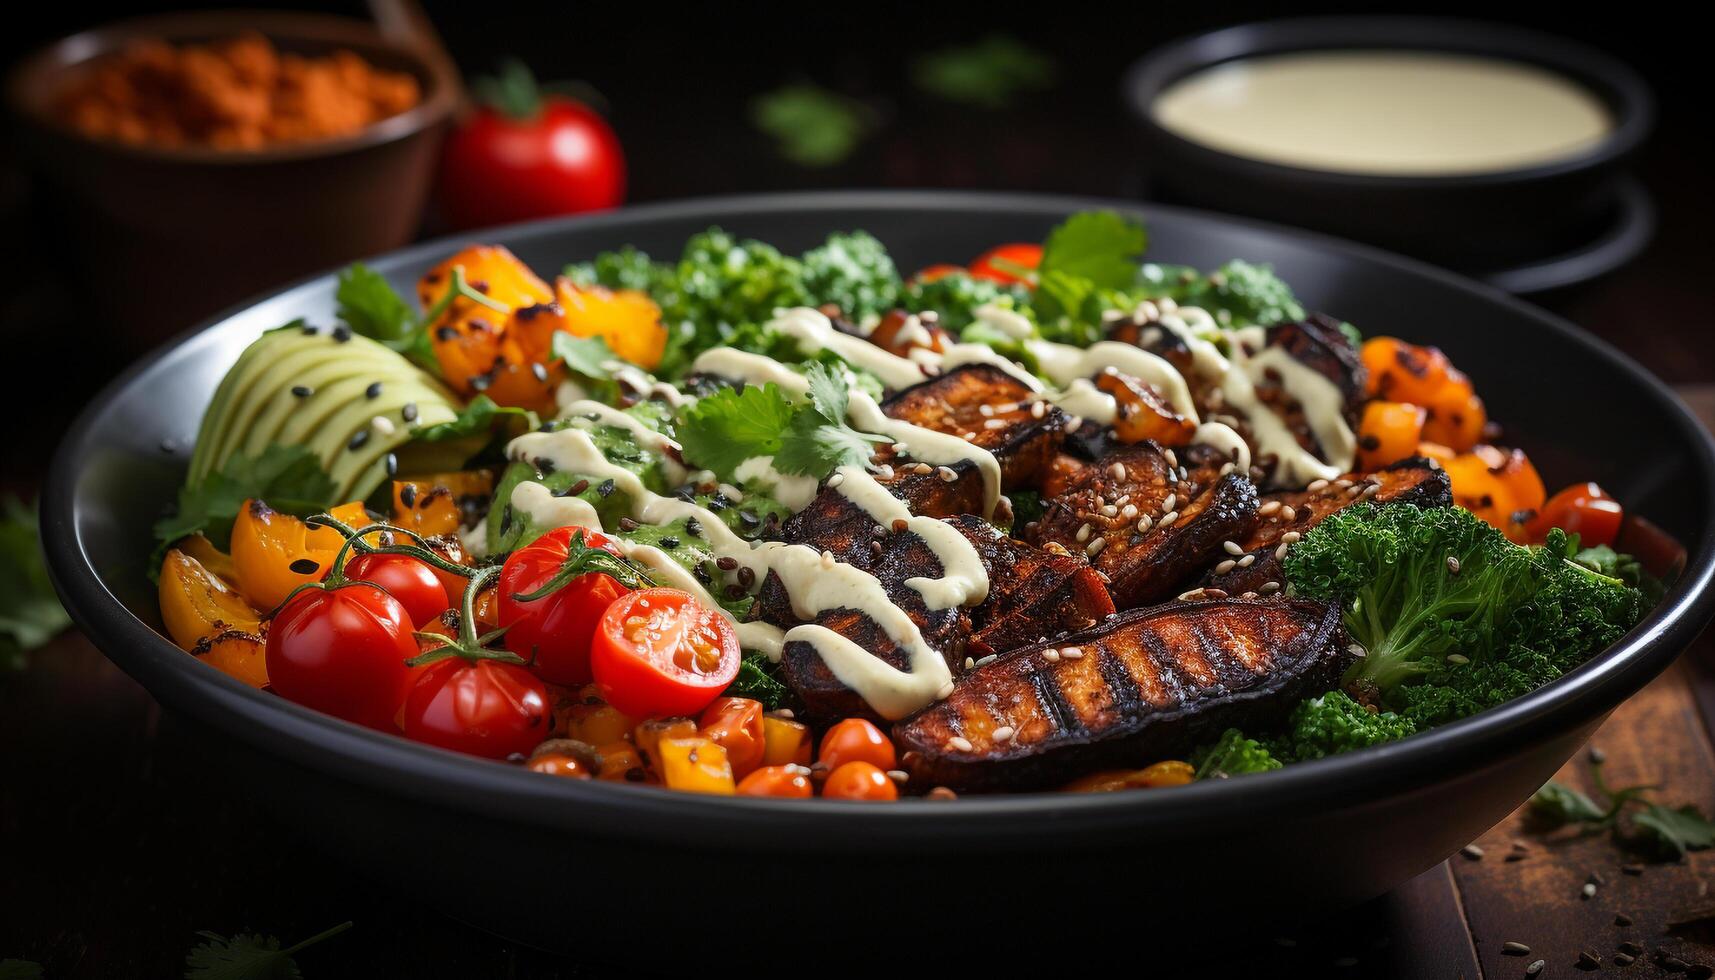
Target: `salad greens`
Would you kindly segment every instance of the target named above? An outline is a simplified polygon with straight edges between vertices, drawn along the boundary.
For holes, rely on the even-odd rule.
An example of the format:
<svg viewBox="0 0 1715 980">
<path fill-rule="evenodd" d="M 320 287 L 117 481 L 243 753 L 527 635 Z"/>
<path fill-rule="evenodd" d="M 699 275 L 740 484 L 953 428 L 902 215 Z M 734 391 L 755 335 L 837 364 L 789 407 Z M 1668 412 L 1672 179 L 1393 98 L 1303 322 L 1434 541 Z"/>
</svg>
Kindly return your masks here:
<svg viewBox="0 0 1715 980">
<path fill-rule="evenodd" d="M 796 405 L 776 384 L 723 389 L 688 406 L 678 433 L 686 460 L 735 481 L 737 469 L 748 459 L 773 456 L 774 468 L 785 474 L 823 478 L 840 466 L 867 463 L 881 437 L 858 432 L 846 424 L 847 388 L 844 381 L 820 362 L 810 362 L 805 371 L 810 384 L 807 401 Z"/>
<path fill-rule="evenodd" d="M 171 542 L 201 532 L 221 551 L 229 548 L 232 526 L 245 499 L 265 499 L 274 510 L 299 516 L 313 515 L 337 504 L 335 485 L 324 470 L 319 458 L 306 446 L 274 444 L 254 458 L 236 454 L 200 482 L 180 488 L 175 514 L 157 521 L 153 528 L 162 553 Z M 159 561 L 152 561 L 151 568 L 159 568 Z"/>
</svg>

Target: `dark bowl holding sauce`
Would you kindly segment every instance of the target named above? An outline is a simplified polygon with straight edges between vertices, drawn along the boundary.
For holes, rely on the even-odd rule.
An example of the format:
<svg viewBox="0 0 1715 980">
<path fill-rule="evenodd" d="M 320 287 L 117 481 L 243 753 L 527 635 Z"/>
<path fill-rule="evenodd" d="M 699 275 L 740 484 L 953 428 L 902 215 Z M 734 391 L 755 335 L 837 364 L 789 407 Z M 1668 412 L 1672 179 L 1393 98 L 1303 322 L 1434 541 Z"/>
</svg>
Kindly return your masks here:
<svg viewBox="0 0 1715 980">
<path fill-rule="evenodd" d="M 1128 69 L 1121 89 L 1138 128 L 1151 196 L 1313 229 L 1377 245 L 1488 279 L 1506 287 L 1535 291 L 1605 272 L 1637 255 L 1654 224 L 1647 199 L 1627 177 L 1624 168 L 1652 129 L 1655 103 L 1646 83 L 1626 65 L 1584 45 L 1531 31 L 1471 21 L 1412 17 L 1325 17 L 1244 24 L 1187 38 L 1155 50 Z M 1609 115 L 1607 132 L 1570 153 L 1522 165 L 1462 172 L 1370 172 L 1295 165 L 1217 148 L 1177 131 L 1157 117 L 1158 100 L 1183 81 L 1211 69 L 1259 59 L 1325 52 L 1375 52 L 1465 56 L 1544 70 L 1595 98 Z"/>
<path fill-rule="evenodd" d="M 1503 818 L 1568 760 L 1613 708 L 1668 666 L 1715 614 L 1715 441 L 1662 383 L 1620 353 L 1561 320 L 1492 289 L 1402 258 L 1319 236 L 1176 208 L 1059 197 L 938 192 L 845 192 L 698 200 L 501 228 L 475 238 L 507 246 L 534 268 L 554 268 L 626 244 L 667 255 L 712 223 L 796 252 L 840 229 L 871 230 L 905 269 L 978 253 L 996 242 L 1039 239 L 1071 211 L 1111 207 L 1149 222 L 1152 259 L 1210 267 L 1235 256 L 1273 264 L 1307 303 L 1368 328 L 1440 345 L 1468 373 L 1552 486 L 1592 478 L 1687 545 L 1688 560 L 1663 603 L 1619 643 L 1568 675 L 1512 703 L 1401 742 L 1231 780 L 1119 794 L 1037 794 L 883 804 L 706 797 L 637 786 L 555 779 L 372 732 L 250 688 L 188 656 L 160 634 L 155 590 L 146 576 L 151 524 L 179 487 L 201 414 L 231 361 L 260 331 L 299 317 L 325 324 L 333 314 L 334 276 L 321 275 L 215 319 L 136 365 L 95 400 L 58 450 L 43 497 L 43 533 L 53 579 L 75 620 L 101 649 L 177 716 L 206 731 L 210 779 L 228 780 L 350 865 L 396 887 L 405 898 L 523 942 L 617 963 L 630 973 L 708 965 L 699 902 L 754 917 L 756 954 L 769 963 L 828 963 L 839 910 L 876 909 L 875 941 L 898 963 L 955 955 L 966 969 L 1004 963 L 1031 947 L 1053 948 L 1090 966 L 1105 955 L 1136 963 L 1139 929 L 1186 941 L 1150 943 L 1151 963 L 1174 947 L 1204 951 L 1210 922 L 1241 924 L 1249 936 L 1375 896 L 1430 868 Z M 402 290 L 467 238 L 417 245 L 371 263 Z M 1554 351 L 1554 372 L 1522 370 Z M 681 940 L 671 927 L 678 914 L 692 935 Z M 749 901 L 725 906 L 737 882 Z M 1602 390 L 1599 408 L 1582 393 Z"/>
<path fill-rule="evenodd" d="M 86 294 L 111 319 L 110 336 L 141 351 L 239 299 L 333 264 L 402 246 L 415 235 L 432 182 L 442 134 L 460 99 L 457 71 L 443 56 L 409 39 L 392 39 L 374 24 L 338 16 L 270 11 L 210 11 L 142 17 L 110 24 L 60 40 L 14 66 L 5 84 L 8 107 L 27 162 L 47 198 L 42 212 L 56 221 L 47 236 L 78 255 Z M 348 49 L 378 68 L 411 74 L 419 84 L 422 98 L 415 106 L 345 137 L 270 145 L 252 150 L 160 146 L 93 139 L 58 120 L 53 106 L 69 83 L 98 60 L 140 39 L 199 44 L 244 33 L 259 32 L 283 52 L 317 56 Z"/>
</svg>

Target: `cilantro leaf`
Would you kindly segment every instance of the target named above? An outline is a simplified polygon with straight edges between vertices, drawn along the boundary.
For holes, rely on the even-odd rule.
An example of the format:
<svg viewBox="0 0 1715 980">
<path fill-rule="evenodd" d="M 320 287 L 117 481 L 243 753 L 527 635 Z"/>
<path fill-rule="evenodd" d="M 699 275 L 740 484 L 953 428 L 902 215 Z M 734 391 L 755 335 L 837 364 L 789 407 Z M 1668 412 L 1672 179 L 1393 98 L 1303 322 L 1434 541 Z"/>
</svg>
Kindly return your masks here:
<svg viewBox="0 0 1715 980">
<path fill-rule="evenodd" d="M 580 337 L 559 330 L 552 336 L 551 347 L 553 357 L 564 362 L 569 371 L 593 380 L 605 380 L 611 378 L 611 373 L 604 365 L 615 360 L 616 356 L 606 341 L 600 336 Z"/>
<path fill-rule="evenodd" d="M 827 423 L 840 424 L 845 420 L 849 402 L 849 394 L 845 380 L 827 365 L 819 362 L 810 362 L 805 365 L 804 374 L 808 381 L 808 396 L 812 407 Z"/>
<path fill-rule="evenodd" d="M 496 419 L 516 421 L 520 430 L 534 429 L 540 422 L 533 411 L 520 407 L 499 405 L 485 394 L 479 394 L 464 407 L 453 420 L 421 428 L 414 433 L 414 438 L 419 441 L 438 442 L 486 434 L 490 432 Z"/>
<path fill-rule="evenodd" d="M 1654 843 L 1659 851 L 1683 858 L 1687 851 L 1704 849 L 1715 845 L 1715 824 L 1703 815 L 1696 806 L 1688 804 L 1675 809 L 1655 804 L 1650 804 L 1632 818 L 1633 825 L 1642 831 L 1645 839 Z"/>
<path fill-rule="evenodd" d="M 745 460 L 755 457 L 776 455 L 781 449 L 783 435 L 794 418 L 794 409 L 786 394 L 775 383 L 760 387 L 748 385 L 741 388 L 722 390 L 687 407 L 684 420 L 678 428 L 678 437 L 685 460 L 729 478 Z"/>
<path fill-rule="evenodd" d="M 913 60 L 910 77 L 916 86 L 947 101 L 993 109 L 1006 108 L 1018 92 L 1046 89 L 1053 84 L 1056 66 L 1050 57 L 1012 37 L 996 34 L 967 45 L 946 48 L 924 54 Z"/>
<path fill-rule="evenodd" d="M 43 644 L 69 625 L 69 618 L 61 606 L 46 572 L 36 511 L 9 496 L 3 503 L 3 518 L 0 522 L 0 666 L 22 667 L 22 654 Z"/>
<path fill-rule="evenodd" d="M 1038 272 L 1045 277 L 1050 271 L 1087 280 L 1096 288 L 1123 289 L 1132 285 L 1138 277 L 1140 258 L 1147 246 L 1147 233 L 1141 225 L 1110 211 L 1088 211 L 1075 214 L 1053 230 L 1044 243 Z"/>
<path fill-rule="evenodd" d="M 1551 781 L 1543 786 L 1528 801 L 1532 811 L 1547 822 L 1556 826 L 1571 823 L 1591 823 L 1605 821 L 1609 813 L 1583 792 L 1560 783 Z"/>
<path fill-rule="evenodd" d="M 263 499 L 276 510 L 301 516 L 319 512 L 335 504 L 336 486 L 324 471 L 318 457 L 305 446 L 275 444 L 254 458 L 236 454 L 228 458 L 219 471 L 209 473 L 199 485 L 180 488 L 176 513 L 155 523 L 154 533 L 163 546 L 200 531 L 222 551 L 229 547 L 231 528 L 245 499 Z"/>
<path fill-rule="evenodd" d="M 808 167 L 826 167 L 841 162 L 853 152 L 859 143 L 875 126 L 875 114 L 864 103 L 812 83 L 795 83 L 755 97 L 751 104 L 751 118 L 756 127 L 775 139 L 779 153 L 789 161 Z"/>
<path fill-rule="evenodd" d="M 841 466 L 863 466 L 873 454 L 875 442 L 886 441 L 883 437 L 861 433 L 843 424 L 829 423 L 816 409 L 800 410 L 792 420 L 774 457 L 774 467 L 782 473 L 823 478 Z"/>
<path fill-rule="evenodd" d="M 411 308 L 382 275 L 359 263 L 354 263 L 339 273 L 335 296 L 337 316 L 355 332 L 402 352 L 408 348 L 418 327 L 417 318 Z"/>
<path fill-rule="evenodd" d="M 283 950 L 279 938 L 252 933 L 238 933 L 229 939 L 211 931 L 198 932 L 204 939 L 186 954 L 185 980 L 297 980 L 301 974 L 292 956 L 306 948 L 349 929 L 353 923 L 347 921 Z"/>
</svg>

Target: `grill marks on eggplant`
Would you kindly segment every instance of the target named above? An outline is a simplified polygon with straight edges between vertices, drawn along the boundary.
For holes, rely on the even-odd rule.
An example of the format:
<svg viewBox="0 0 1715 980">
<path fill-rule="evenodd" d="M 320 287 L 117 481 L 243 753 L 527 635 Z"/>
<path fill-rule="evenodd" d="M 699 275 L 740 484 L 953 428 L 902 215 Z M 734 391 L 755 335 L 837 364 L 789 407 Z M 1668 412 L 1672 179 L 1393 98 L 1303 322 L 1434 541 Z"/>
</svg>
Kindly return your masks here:
<svg viewBox="0 0 1715 980">
<path fill-rule="evenodd" d="M 782 540 L 815 548 L 873 575 L 922 633 L 925 641 L 958 674 L 967 656 L 982 657 L 1046 636 L 1088 627 L 1113 612 L 1113 604 L 1099 578 L 1082 558 L 1051 554 L 1005 536 L 983 519 L 963 514 L 949 520 L 973 545 L 990 577 L 990 593 L 983 603 L 968 609 L 929 609 L 918 592 L 904 584 L 910 578 L 938 578 L 945 570 L 920 536 L 881 525 L 833 488 L 824 488 L 806 509 L 791 517 L 782 528 Z M 875 716 L 874 710 L 835 676 L 812 645 L 796 641 L 786 644 L 782 659 L 785 674 L 810 714 L 820 717 Z M 909 670 L 909 656 L 868 617 L 850 609 L 824 610 L 811 620 L 857 643 L 896 669 Z M 786 629 L 802 623 L 780 578 L 770 573 L 761 586 L 752 616 Z"/>
<path fill-rule="evenodd" d="M 1260 591 L 1268 581 L 1283 584 L 1281 564 L 1275 553 L 1287 532 L 1305 532 L 1327 517 L 1359 501 L 1368 500 L 1376 504 L 1408 503 L 1427 508 L 1453 505 L 1449 476 L 1434 462 L 1419 456 L 1394 463 L 1371 474 L 1349 473 L 1315 490 L 1270 493 L 1260 499 L 1258 517 L 1248 536 L 1237 539 L 1244 554 L 1254 556 L 1248 566 L 1235 565 L 1225 573 L 1210 571 L 1201 584 L 1235 595 Z M 1377 486 L 1373 493 L 1365 488 Z"/>
<path fill-rule="evenodd" d="M 1045 404 L 1039 416 L 1033 409 L 1040 396 L 1027 385 L 996 366 L 981 363 L 964 365 L 899 392 L 881 404 L 887 416 L 924 428 L 962 437 L 973 445 L 992 453 L 1000 464 L 1003 490 L 1034 485 L 1063 440 L 1067 416 L 1055 406 Z"/>
<path fill-rule="evenodd" d="M 1180 754 L 1229 726 L 1260 729 L 1279 723 L 1296 699 L 1333 688 L 1352 660 L 1337 609 L 1306 601 L 1254 601 L 1232 599 L 1173 604 L 1124 613 L 1092 630 L 1019 650 L 965 675 L 948 698 L 895 725 L 892 734 L 904 754 L 902 763 L 916 784 L 974 791 L 1035 789 L 1061 784 L 1095 769 L 1133 767 Z"/>
<path fill-rule="evenodd" d="M 1238 474 L 1221 475 L 1213 455 L 1203 455 L 1196 471 L 1181 471 L 1161 448 L 1149 442 L 1115 449 L 1095 463 L 1078 466 L 1062 460 L 1052 469 L 1042 518 L 1026 531 L 1026 541 L 1046 547 L 1053 545 L 1089 557 L 1095 569 L 1108 577 L 1108 590 L 1118 608 L 1131 608 L 1168 597 L 1207 566 L 1226 541 L 1247 534 L 1256 517 L 1257 499 L 1254 485 Z"/>
</svg>

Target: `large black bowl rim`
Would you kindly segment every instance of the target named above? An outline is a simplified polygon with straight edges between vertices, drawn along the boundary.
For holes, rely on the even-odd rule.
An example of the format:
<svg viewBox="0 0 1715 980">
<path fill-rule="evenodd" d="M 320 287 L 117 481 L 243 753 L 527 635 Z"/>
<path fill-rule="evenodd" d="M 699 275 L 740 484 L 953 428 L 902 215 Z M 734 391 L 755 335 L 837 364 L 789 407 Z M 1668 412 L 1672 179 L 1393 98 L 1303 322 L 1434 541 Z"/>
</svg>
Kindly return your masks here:
<svg viewBox="0 0 1715 980">
<path fill-rule="evenodd" d="M 1468 272 L 1473 277 L 1515 295 L 1537 294 L 1596 279 L 1629 263 L 1647 247 L 1657 228 L 1656 208 L 1646 188 L 1636 177 L 1627 175 L 1617 181 L 1611 219 L 1605 228 L 1590 239 L 1566 251 L 1501 268 Z"/>
<path fill-rule="evenodd" d="M 1689 546 L 1686 572 L 1644 622 L 1594 660 L 1529 695 L 1461 721 L 1394 743 L 1233 780 L 1203 782 L 1163 791 L 1107 794 L 1023 794 L 964 798 L 954 803 L 910 799 L 891 805 L 819 800 L 801 802 L 674 793 L 648 787 L 546 778 L 513 766 L 468 757 L 371 731 L 257 690 L 196 662 L 125 608 L 103 585 L 77 537 L 72 494 L 105 403 L 154 365 L 186 349 L 198 334 L 252 304 L 242 304 L 173 340 L 116 378 L 74 424 L 54 457 L 42 497 L 42 532 L 51 575 L 70 614 L 108 656 L 175 708 L 296 764 L 419 802 L 513 823 L 660 843 L 792 851 L 981 851 L 1001 845 L 1075 851 L 1147 830 L 1340 809 L 1484 768 L 1507 751 L 1528 746 L 1600 717 L 1661 672 L 1693 641 L 1715 610 L 1715 521 Z M 566 229 L 624 229 L 688 219 L 708 222 L 819 210 L 1008 211 L 1051 218 L 1083 209 L 1106 208 L 1143 217 L 1150 213 L 1264 233 L 1309 248 L 1395 269 L 1486 300 L 1551 332 L 1557 344 L 1585 349 L 1646 390 L 1673 424 L 1702 481 L 1715 487 L 1715 440 L 1665 385 L 1628 357 L 1563 320 L 1487 286 L 1406 258 L 1315 234 L 1198 211 L 1129 201 L 1031 194 L 939 191 L 835 191 L 693 199 L 487 230 L 475 237 L 514 244 L 558 235 Z M 397 251 L 368 264 L 380 270 L 425 267 L 474 236 L 462 233 Z M 331 272 L 303 280 L 267 298 L 287 300 L 299 292 L 326 288 Z"/>
<path fill-rule="evenodd" d="M 1525 184 L 1606 166 L 1632 154 L 1652 130 L 1656 104 L 1647 84 L 1629 66 L 1593 48 L 1558 36 L 1494 23 L 1451 18 L 1382 15 L 1289 18 L 1230 26 L 1177 40 L 1155 50 L 1133 63 L 1123 75 L 1122 93 L 1137 119 L 1155 139 L 1169 141 L 1199 164 L 1246 171 L 1260 178 L 1331 188 L 1359 188 L 1379 190 L 1452 190 Z M 1294 166 L 1228 152 L 1186 138 L 1158 123 L 1151 108 L 1155 99 L 1175 82 L 1216 65 L 1258 56 L 1335 49 L 1392 49 L 1471 54 L 1532 63 L 1572 78 L 1595 90 L 1615 113 L 1615 128 L 1587 150 L 1532 166 L 1462 174 L 1434 175 L 1353 173 Z"/>
</svg>

